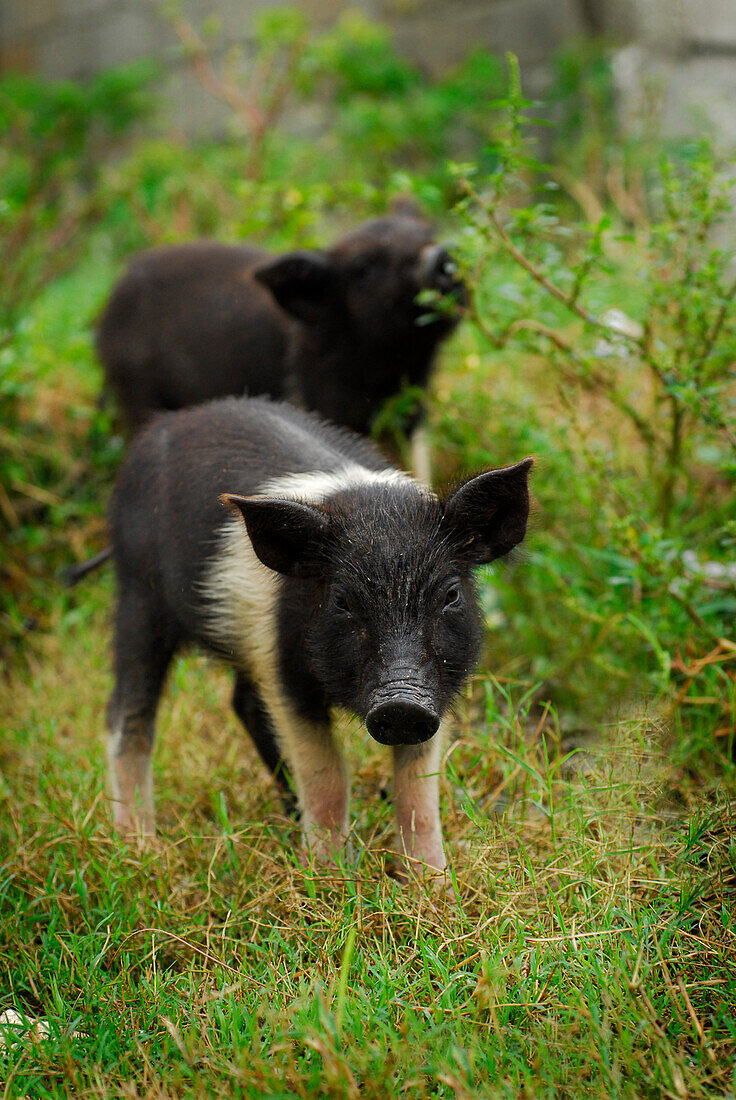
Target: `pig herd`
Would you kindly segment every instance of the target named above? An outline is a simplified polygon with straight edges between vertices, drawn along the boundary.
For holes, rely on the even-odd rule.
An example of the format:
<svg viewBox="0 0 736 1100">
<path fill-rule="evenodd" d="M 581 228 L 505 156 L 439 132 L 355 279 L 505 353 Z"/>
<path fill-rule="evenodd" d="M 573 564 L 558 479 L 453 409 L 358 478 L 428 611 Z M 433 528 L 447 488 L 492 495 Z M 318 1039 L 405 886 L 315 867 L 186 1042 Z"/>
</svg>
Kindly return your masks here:
<svg viewBox="0 0 736 1100">
<path fill-rule="evenodd" d="M 383 218 L 366 223 L 327 249 L 271 255 L 250 246 L 199 242 L 155 249 L 135 257 L 113 290 L 98 324 L 96 348 L 132 439 L 118 477 L 110 506 L 111 549 L 119 585 L 114 634 L 114 687 L 108 710 L 110 772 L 116 825 L 124 832 L 152 833 L 154 826 L 151 760 L 157 706 L 170 662 L 181 646 L 194 642 L 215 653 L 234 668 L 233 707 L 281 791 L 286 807 L 299 815 L 304 843 L 317 859 L 335 860 L 349 833 L 349 776 L 331 730 L 331 711 L 342 707 L 362 719 L 372 737 L 393 751 L 396 846 L 401 868 L 441 873 L 446 864 L 439 814 L 438 779 L 448 713 L 478 659 L 482 628 L 472 569 L 507 553 L 524 538 L 529 510 L 528 479 L 531 459 L 476 475 L 443 499 L 429 488 L 426 450 L 413 448 L 416 479 L 394 467 L 365 436 L 386 400 L 408 385 L 426 387 L 438 348 L 453 329 L 467 295 L 454 263 L 419 213 L 404 204 Z M 417 296 L 432 290 L 457 309 L 431 311 Z"/>
</svg>

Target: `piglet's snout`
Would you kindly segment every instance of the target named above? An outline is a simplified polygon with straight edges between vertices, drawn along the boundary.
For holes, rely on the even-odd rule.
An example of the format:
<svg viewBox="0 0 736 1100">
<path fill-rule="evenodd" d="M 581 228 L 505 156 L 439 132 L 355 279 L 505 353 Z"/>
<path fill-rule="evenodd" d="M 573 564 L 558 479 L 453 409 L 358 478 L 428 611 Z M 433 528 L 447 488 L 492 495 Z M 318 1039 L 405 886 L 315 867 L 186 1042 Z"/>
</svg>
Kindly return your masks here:
<svg viewBox="0 0 736 1100">
<path fill-rule="evenodd" d="M 462 295 L 464 287 L 459 278 L 457 265 L 448 251 L 440 245 L 429 245 L 423 249 L 419 259 L 418 278 L 419 284 L 424 287 L 429 287 L 438 291 L 443 294 L 454 294 L 458 296 Z"/>
<path fill-rule="evenodd" d="M 410 691 L 398 689 L 384 694 L 383 698 L 372 706 L 366 717 L 366 725 L 371 736 L 382 745 L 413 745 L 420 744 L 428 740 L 437 732 L 440 720 L 430 701 L 414 695 Z"/>
</svg>

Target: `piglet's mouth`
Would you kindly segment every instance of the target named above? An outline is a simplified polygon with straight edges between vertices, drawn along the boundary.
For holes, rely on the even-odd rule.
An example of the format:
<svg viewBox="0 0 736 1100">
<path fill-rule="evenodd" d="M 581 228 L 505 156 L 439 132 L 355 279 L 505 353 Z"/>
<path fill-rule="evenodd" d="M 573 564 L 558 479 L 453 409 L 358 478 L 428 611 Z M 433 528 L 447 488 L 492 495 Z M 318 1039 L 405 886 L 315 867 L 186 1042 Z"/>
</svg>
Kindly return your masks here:
<svg viewBox="0 0 736 1100">
<path fill-rule="evenodd" d="M 422 744 L 432 738 L 439 728 L 440 720 L 430 696 L 413 686 L 402 684 L 397 684 L 377 690 L 374 694 L 371 707 L 365 719 L 369 733 L 379 743 L 391 746 Z"/>
</svg>

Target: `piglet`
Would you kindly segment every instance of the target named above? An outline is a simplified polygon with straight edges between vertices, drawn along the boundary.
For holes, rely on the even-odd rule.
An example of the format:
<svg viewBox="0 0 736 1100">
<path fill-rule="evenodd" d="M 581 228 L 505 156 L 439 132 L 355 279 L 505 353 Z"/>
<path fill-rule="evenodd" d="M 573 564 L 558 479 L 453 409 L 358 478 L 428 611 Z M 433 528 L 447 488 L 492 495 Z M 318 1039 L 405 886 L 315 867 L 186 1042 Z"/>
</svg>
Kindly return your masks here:
<svg viewBox="0 0 736 1100">
<path fill-rule="evenodd" d="M 452 331 L 458 319 L 416 301 L 421 290 L 432 290 L 462 305 L 467 295 L 449 252 L 435 242 L 433 228 L 406 202 L 388 216 L 364 223 L 325 250 L 304 250 L 272 255 L 250 245 L 200 241 L 151 249 L 135 257 L 114 288 L 97 327 L 97 350 L 108 384 L 117 397 L 132 433 L 158 411 L 187 407 L 222 395 L 265 394 L 311 409 L 358 432 L 367 433 L 386 399 L 400 392 L 404 384 L 426 387 L 438 346 Z M 410 433 L 417 425 L 416 415 L 405 424 Z M 421 455 L 414 460 L 421 466 L 427 462 Z"/>
<path fill-rule="evenodd" d="M 483 626 L 471 571 L 506 554 L 524 538 L 529 508 L 528 475 L 532 459 L 471 478 L 445 499 L 390 465 L 370 443 L 311 414 L 264 398 L 229 398 L 156 418 L 134 441 L 119 474 L 111 504 L 111 533 L 118 584 L 114 645 L 115 684 L 108 712 L 109 746 L 115 821 L 120 830 L 151 832 L 155 828 L 150 766 L 156 708 L 171 658 L 184 643 L 197 642 L 229 663 L 235 671 L 233 706 L 285 796 L 297 801 L 305 845 L 319 858 L 333 858 L 349 832 L 349 777 L 329 725 L 331 708 L 345 708 L 363 720 L 372 738 L 393 750 L 397 850 L 404 861 L 440 872 L 446 865 L 439 814 L 438 781 L 447 717 L 479 654 Z"/>
</svg>

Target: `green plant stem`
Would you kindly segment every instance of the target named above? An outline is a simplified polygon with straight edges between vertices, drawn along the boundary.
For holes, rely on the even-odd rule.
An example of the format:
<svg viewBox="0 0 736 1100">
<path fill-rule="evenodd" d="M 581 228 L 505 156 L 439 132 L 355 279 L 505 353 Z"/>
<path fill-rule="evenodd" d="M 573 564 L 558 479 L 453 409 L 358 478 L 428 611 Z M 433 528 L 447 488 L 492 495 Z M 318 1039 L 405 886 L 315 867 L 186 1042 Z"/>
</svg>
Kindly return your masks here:
<svg viewBox="0 0 736 1100">
<path fill-rule="evenodd" d="M 698 372 L 704 364 L 711 353 L 721 332 L 729 311 L 736 297 L 736 278 L 727 290 L 710 331 L 707 335 L 700 356 L 693 363 L 693 370 Z"/>
<path fill-rule="evenodd" d="M 681 472 L 682 458 L 682 440 L 684 421 L 684 411 L 679 401 L 675 395 L 669 395 L 669 400 L 671 411 L 670 438 L 667 454 L 666 472 L 661 495 L 661 519 L 662 525 L 665 530 L 669 529 L 674 501 L 675 485 Z"/>
</svg>

